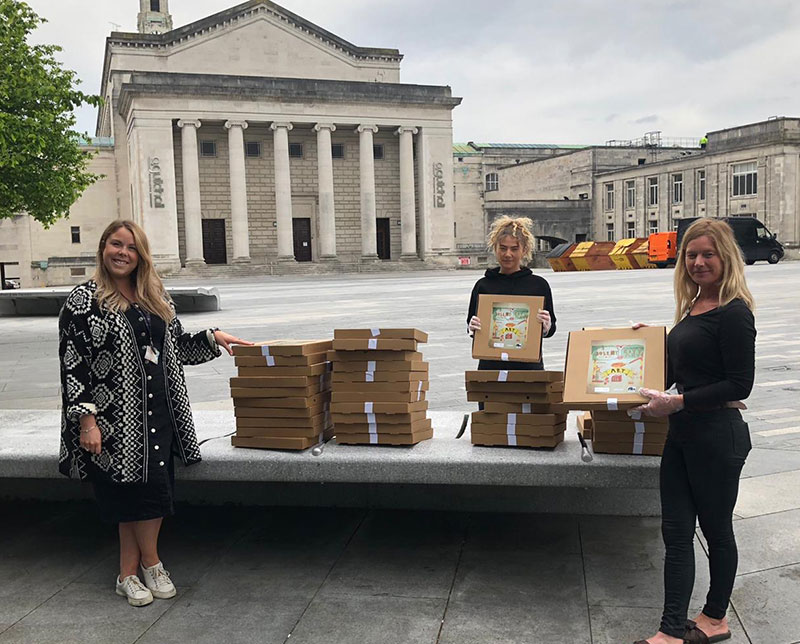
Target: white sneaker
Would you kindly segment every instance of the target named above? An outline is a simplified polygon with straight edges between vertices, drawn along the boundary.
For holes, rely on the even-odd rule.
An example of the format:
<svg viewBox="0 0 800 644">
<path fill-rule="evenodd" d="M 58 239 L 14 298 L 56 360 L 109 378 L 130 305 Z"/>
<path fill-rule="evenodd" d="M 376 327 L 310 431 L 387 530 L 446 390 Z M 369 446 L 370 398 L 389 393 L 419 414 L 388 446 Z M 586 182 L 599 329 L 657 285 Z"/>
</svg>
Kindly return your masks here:
<svg viewBox="0 0 800 644">
<path fill-rule="evenodd" d="M 145 584 L 154 597 L 161 599 L 168 599 L 176 596 L 176 589 L 170 578 L 170 574 L 164 569 L 163 564 L 160 562 L 149 568 L 141 566 L 142 578 Z"/>
<path fill-rule="evenodd" d="M 131 575 L 120 581 L 118 576 L 116 583 L 116 594 L 127 598 L 129 604 L 133 606 L 144 606 L 153 602 L 153 594 L 142 583 L 136 575 Z"/>
</svg>

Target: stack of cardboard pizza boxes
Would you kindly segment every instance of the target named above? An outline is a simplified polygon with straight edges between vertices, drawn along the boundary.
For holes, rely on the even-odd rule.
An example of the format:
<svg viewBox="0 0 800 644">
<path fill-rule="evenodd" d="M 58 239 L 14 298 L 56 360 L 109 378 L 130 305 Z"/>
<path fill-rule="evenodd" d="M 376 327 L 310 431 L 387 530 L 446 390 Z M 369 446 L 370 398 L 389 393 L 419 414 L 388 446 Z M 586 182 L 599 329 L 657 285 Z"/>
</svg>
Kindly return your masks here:
<svg viewBox="0 0 800 644">
<path fill-rule="evenodd" d="M 591 412 L 592 432 L 592 449 L 598 453 L 646 455 L 661 456 L 668 431 L 668 417 L 658 418 L 647 416 L 643 416 L 640 412 L 620 410 L 596 410 Z"/>
<path fill-rule="evenodd" d="M 236 433 L 231 439 L 233 446 L 244 447 L 302 450 L 312 446 L 330 437 L 332 433 L 330 414 L 330 364 L 326 356 L 332 345 L 332 340 L 277 340 L 249 346 L 234 345 L 235 364 L 238 368 L 238 376 L 231 378 L 230 383 L 236 421 Z"/>
<path fill-rule="evenodd" d="M 427 342 L 427 334 L 416 329 L 391 329 L 375 328 L 334 330 L 333 350 L 327 353 L 333 367 L 331 390 L 331 415 L 335 428 L 336 442 L 342 444 L 396 445 L 412 445 L 432 437 L 433 433 L 431 422 L 427 417 L 428 402 L 425 395 L 429 387 L 428 366 L 418 348 L 418 344 Z"/>
<path fill-rule="evenodd" d="M 466 387 L 468 401 L 484 403 L 484 411 L 473 412 L 471 422 L 471 440 L 474 445 L 496 446 L 554 447 L 563 441 L 567 417 L 567 413 L 561 404 L 563 388 L 563 371 L 525 371 L 521 370 L 497 371 L 466 371 Z"/>
</svg>

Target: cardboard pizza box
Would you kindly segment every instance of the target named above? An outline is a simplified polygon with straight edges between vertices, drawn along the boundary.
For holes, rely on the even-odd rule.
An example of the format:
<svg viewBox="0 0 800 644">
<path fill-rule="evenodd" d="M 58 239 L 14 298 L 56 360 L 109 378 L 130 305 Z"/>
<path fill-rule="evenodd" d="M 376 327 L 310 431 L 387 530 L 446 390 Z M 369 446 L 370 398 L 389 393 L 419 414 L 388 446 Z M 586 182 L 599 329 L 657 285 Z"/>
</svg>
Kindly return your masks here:
<svg viewBox="0 0 800 644">
<path fill-rule="evenodd" d="M 564 382 L 528 382 L 524 383 L 510 382 L 471 382 L 469 381 L 465 383 L 467 392 L 498 393 L 556 393 L 563 392 Z"/>
<path fill-rule="evenodd" d="M 233 399 L 234 408 L 238 406 L 252 408 L 262 407 L 267 408 L 305 408 L 314 407 L 325 402 L 330 402 L 330 392 L 325 392 L 307 396 L 295 397 L 291 396 L 281 397 L 266 397 L 256 398 L 250 397 L 240 398 L 233 395 Z"/>
<path fill-rule="evenodd" d="M 423 354 L 415 350 L 406 351 L 388 350 L 360 350 L 332 351 L 327 352 L 327 359 L 334 363 L 334 371 L 338 370 L 340 364 L 349 362 L 362 363 L 375 363 L 377 368 L 373 369 L 368 368 L 365 370 L 388 370 L 394 368 L 400 368 L 396 365 L 382 364 L 392 362 L 419 362 L 423 360 Z"/>
<path fill-rule="evenodd" d="M 239 366 L 237 372 L 239 376 L 246 377 L 298 377 L 296 376 L 309 377 L 332 373 L 331 362 L 326 361 L 308 366 L 279 366 L 269 367 L 265 365 L 257 366 Z M 252 358 L 240 358 L 240 360 L 249 360 Z"/>
<path fill-rule="evenodd" d="M 248 388 L 295 388 L 316 387 L 320 391 L 330 388 L 331 379 L 325 375 L 315 376 L 240 376 L 230 378 L 230 386 L 233 388 L 243 387 Z"/>
<path fill-rule="evenodd" d="M 552 393 L 484 393 L 467 391 L 467 400 L 471 402 L 496 402 L 521 403 L 550 404 L 562 402 L 562 392 Z"/>
<path fill-rule="evenodd" d="M 644 415 L 633 411 L 634 416 L 629 415 L 628 411 L 624 410 L 613 411 L 603 410 L 595 410 L 590 412 L 592 420 L 607 422 L 632 422 L 639 421 L 651 424 L 661 424 L 668 425 L 669 421 L 669 417 L 657 417 Z"/>
<path fill-rule="evenodd" d="M 487 435 L 499 434 L 519 436 L 540 437 L 549 437 L 562 434 L 566 431 L 566 422 L 551 426 L 543 425 L 516 425 L 478 423 L 472 422 L 470 428 L 472 434 Z"/>
<path fill-rule="evenodd" d="M 283 437 L 306 438 L 318 438 L 321 433 L 332 429 L 332 424 L 328 424 L 313 428 L 281 427 L 249 427 L 237 428 L 236 436 L 243 437 Z"/>
<path fill-rule="evenodd" d="M 544 414 L 553 413 L 557 414 L 568 413 L 569 410 L 560 403 L 532 403 L 528 402 L 522 403 L 515 403 L 488 401 L 484 403 L 484 411 L 492 413 L 505 413 Z"/>
<path fill-rule="evenodd" d="M 427 381 L 429 378 L 427 369 L 424 371 L 388 371 L 378 372 L 374 371 L 358 372 L 354 371 L 342 372 L 337 372 L 332 375 L 332 382 L 334 386 L 339 383 L 404 383 L 422 380 Z"/>
<path fill-rule="evenodd" d="M 334 340 L 345 339 L 370 339 L 374 338 L 387 339 L 408 339 L 423 343 L 428 342 L 428 334 L 412 327 L 403 329 L 395 328 L 374 328 L 372 329 L 338 329 L 334 330 Z"/>
<path fill-rule="evenodd" d="M 565 423 L 567 419 L 567 414 L 543 413 L 493 413 L 485 411 L 472 412 L 471 419 L 473 423 L 500 424 L 505 424 L 510 423 L 518 425 L 542 425 L 551 426 Z"/>
<path fill-rule="evenodd" d="M 325 402 L 311 407 L 303 408 L 252 407 L 241 406 L 248 403 L 253 399 L 248 399 L 240 404 L 234 406 L 234 414 L 236 418 L 297 419 L 307 419 L 329 411 L 329 403 Z"/>
<path fill-rule="evenodd" d="M 575 410 L 614 410 L 630 408 L 648 402 L 638 391 L 642 387 L 663 391 L 665 387 L 666 371 L 666 328 L 662 326 L 655 327 L 595 329 L 570 332 L 568 340 L 565 375 L 564 403 Z"/>
<path fill-rule="evenodd" d="M 466 382 L 512 382 L 516 383 L 541 382 L 562 382 L 565 374 L 561 371 L 533 370 L 476 370 L 465 372 L 465 378 Z"/>
<path fill-rule="evenodd" d="M 333 350 L 337 352 L 350 351 L 410 351 L 417 352 L 417 340 L 394 339 L 374 338 L 365 339 L 338 339 L 333 341 Z"/>
<path fill-rule="evenodd" d="M 348 413 L 363 414 L 376 414 L 380 413 L 393 414 L 408 414 L 428 410 L 428 400 L 422 400 L 415 402 L 382 402 L 378 401 L 360 402 L 332 402 L 330 408 L 331 414 L 344 414 Z"/>
<path fill-rule="evenodd" d="M 311 366 L 328 362 L 327 358 L 328 352 L 326 352 L 295 356 L 272 355 L 268 356 L 258 355 L 238 355 L 234 357 L 234 364 L 238 367 L 258 367 L 271 368 L 292 367 Z"/>
<path fill-rule="evenodd" d="M 593 433 L 593 425 L 591 413 L 587 411 L 588 412 L 580 412 L 576 417 L 577 430 L 581 433 L 584 438 L 588 440 L 592 439 Z"/>
<path fill-rule="evenodd" d="M 539 310 L 544 308 L 544 298 L 540 296 L 531 296 L 480 294 L 478 298 L 477 315 L 481 321 L 481 329 L 473 334 L 472 358 L 480 359 L 527 362 L 539 362 L 541 358 L 542 326 L 536 316 Z"/>
<path fill-rule="evenodd" d="M 431 439 L 433 435 L 433 429 L 429 429 L 418 432 L 405 434 L 371 434 L 367 433 L 359 434 L 336 434 L 336 442 L 341 444 L 362 445 L 413 445 L 425 440 Z"/>
<path fill-rule="evenodd" d="M 510 436 L 502 434 L 477 434 L 471 433 L 471 441 L 473 445 L 484 446 L 534 447 L 535 448 L 554 448 L 563 441 L 563 433 L 553 436 L 544 437 L 524 436 Z"/>
<path fill-rule="evenodd" d="M 331 438 L 333 434 L 333 430 L 328 430 L 314 438 L 292 437 L 249 437 L 231 436 L 231 444 L 236 447 L 272 449 L 300 450 L 315 446 L 324 440 Z"/>
<path fill-rule="evenodd" d="M 242 428 L 248 427 L 273 428 L 277 427 L 286 428 L 312 428 L 319 429 L 331 423 L 329 412 L 324 412 L 313 417 L 303 418 L 247 417 L 236 417 L 236 423 L 237 431 Z"/>
<path fill-rule="evenodd" d="M 331 418 L 335 425 L 354 424 L 367 424 L 374 421 L 380 425 L 389 424 L 412 424 L 420 421 L 426 419 L 426 411 L 420 411 L 407 414 L 399 413 L 394 414 L 384 413 L 374 413 L 370 414 L 360 413 L 335 413 L 331 414 Z"/>
<path fill-rule="evenodd" d="M 331 392 L 331 399 L 332 403 L 346 403 L 353 402 L 362 404 L 368 402 L 383 402 L 412 403 L 426 400 L 426 393 L 423 389 L 419 391 L 415 390 L 410 392 Z"/>
<path fill-rule="evenodd" d="M 425 379 L 415 379 L 415 380 L 403 382 L 399 381 L 391 382 L 335 382 L 331 384 L 331 389 L 333 393 L 342 392 L 361 392 L 365 393 L 380 392 L 395 392 L 399 393 L 425 391 L 429 391 L 429 382 Z"/>
<path fill-rule="evenodd" d="M 335 430 L 337 437 L 343 435 L 376 433 L 380 435 L 385 434 L 412 434 L 425 431 L 432 428 L 431 419 L 424 419 L 414 423 L 406 424 L 388 423 L 384 424 L 378 423 L 348 424 L 334 424 Z"/>
<path fill-rule="evenodd" d="M 597 441 L 595 438 L 592 442 L 592 450 L 596 453 L 656 456 L 661 456 L 663 452 L 663 443 L 645 443 L 637 444 L 632 441 L 618 442 L 611 442 Z"/>
<path fill-rule="evenodd" d="M 320 391 L 320 386 L 310 386 L 306 387 L 290 387 L 282 388 L 274 387 L 231 387 L 231 397 L 235 399 L 256 398 L 277 398 L 290 397 L 294 398 L 303 397 L 308 397 L 322 393 L 327 393 L 327 390 Z"/>
<path fill-rule="evenodd" d="M 351 374 L 355 377 L 360 373 L 362 376 L 367 373 L 373 373 L 376 381 L 379 375 L 391 375 L 396 373 L 421 372 L 429 372 L 429 363 L 422 361 L 421 358 L 413 360 L 357 360 L 337 359 L 333 369 L 334 373 L 342 375 Z M 417 353 L 420 357 L 422 354 Z"/>
<path fill-rule="evenodd" d="M 332 348 L 330 339 L 316 340 L 296 340 L 283 339 L 259 342 L 252 346 L 233 345 L 234 356 L 256 356 L 271 357 L 284 356 L 291 357 L 312 355 L 326 352 Z"/>
<path fill-rule="evenodd" d="M 600 421 L 594 421 L 593 426 L 596 435 L 600 435 L 606 433 L 626 433 L 632 435 L 635 433 L 656 434 L 666 436 L 669 430 L 669 425 L 660 423 L 650 423 L 639 421 L 622 422 Z"/>
</svg>

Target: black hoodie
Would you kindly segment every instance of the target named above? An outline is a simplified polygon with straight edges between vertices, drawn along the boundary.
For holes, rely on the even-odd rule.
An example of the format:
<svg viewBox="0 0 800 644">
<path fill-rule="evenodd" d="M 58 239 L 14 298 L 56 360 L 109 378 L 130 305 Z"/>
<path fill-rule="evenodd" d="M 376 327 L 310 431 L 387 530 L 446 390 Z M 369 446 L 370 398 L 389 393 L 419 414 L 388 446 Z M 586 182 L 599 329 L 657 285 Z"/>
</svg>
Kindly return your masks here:
<svg viewBox="0 0 800 644">
<path fill-rule="evenodd" d="M 467 326 L 472 316 L 476 315 L 479 294 L 500 294 L 544 297 L 545 303 L 544 308 L 550 313 L 551 327 L 549 331 L 544 337 L 551 337 L 556 331 L 556 316 L 554 312 L 551 290 L 547 281 L 543 278 L 532 273 L 530 269 L 525 267 L 512 274 L 501 274 L 499 266 L 486 271 L 484 277 L 477 281 L 472 291 L 467 317 Z M 526 369 L 532 368 L 532 364 L 542 364 L 540 363 L 513 363 L 505 362 L 505 368 Z M 492 361 L 481 361 L 479 368 L 496 368 L 487 365 Z"/>
</svg>

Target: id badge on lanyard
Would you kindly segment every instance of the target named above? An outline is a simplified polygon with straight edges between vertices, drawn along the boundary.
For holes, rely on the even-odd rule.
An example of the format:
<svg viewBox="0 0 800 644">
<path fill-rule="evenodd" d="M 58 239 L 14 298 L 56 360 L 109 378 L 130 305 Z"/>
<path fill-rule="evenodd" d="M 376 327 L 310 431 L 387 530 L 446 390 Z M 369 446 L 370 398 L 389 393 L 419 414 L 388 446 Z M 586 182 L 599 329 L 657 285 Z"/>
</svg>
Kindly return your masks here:
<svg viewBox="0 0 800 644">
<path fill-rule="evenodd" d="M 144 359 L 154 364 L 158 364 L 160 354 L 158 350 L 151 345 L 146 348 L 145 352 Z"/>
</svg>

